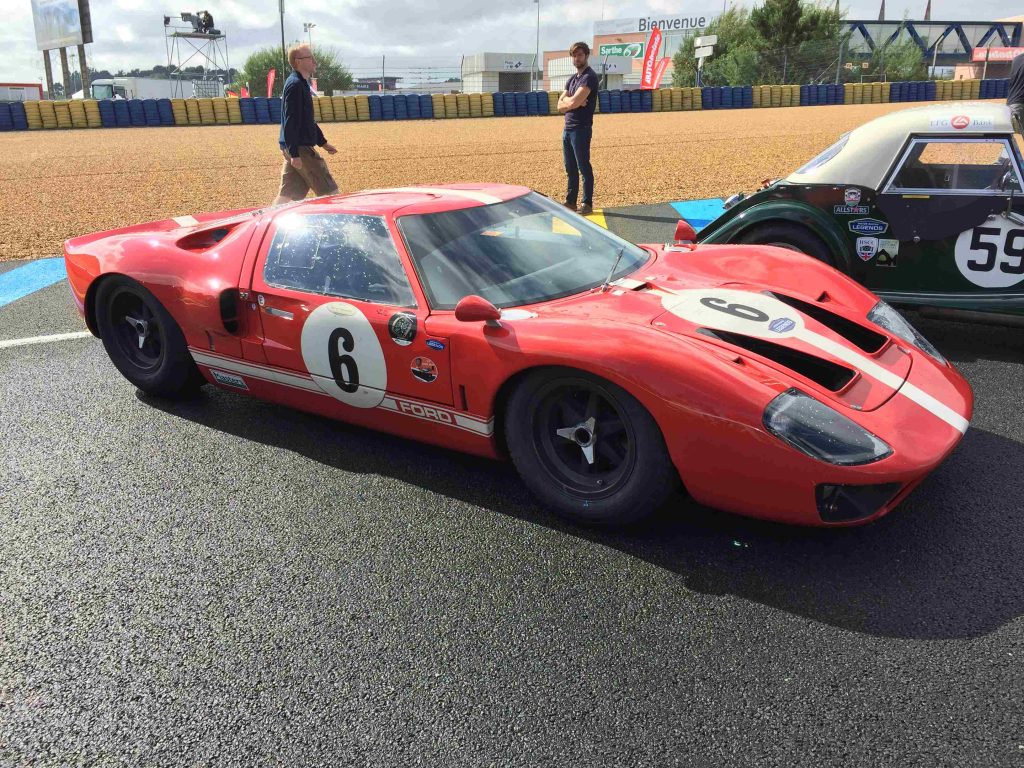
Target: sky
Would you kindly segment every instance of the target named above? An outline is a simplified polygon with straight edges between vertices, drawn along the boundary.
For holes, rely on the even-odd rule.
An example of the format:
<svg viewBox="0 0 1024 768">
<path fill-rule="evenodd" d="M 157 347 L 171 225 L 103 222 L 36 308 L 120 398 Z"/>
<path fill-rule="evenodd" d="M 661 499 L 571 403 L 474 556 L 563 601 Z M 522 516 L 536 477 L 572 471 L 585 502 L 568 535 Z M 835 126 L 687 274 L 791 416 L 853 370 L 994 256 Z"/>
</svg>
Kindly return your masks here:
<svg viewBox="0 0 1024 768">
<path fill-rule="evenodd" d="M 532 0 L 506 0 L 500 3 L 467 0 L 285 0 L 285 35 L 288 42 L 304 38 L 303 22 L 314 22 L 313 43 L 332 44 L 355 75 L 377 73 L 381 55 L 398 67 L 413 65 L 458 71 L 461 55 L 484 51 L 519 53 L 532 52 L 536 46 L 537 6 Z M 266 45 L 280 45 L 281 35 L 277 0 L 91 0 L 94 43 L 86 46 L 86 55 L 92 68 L 111 70 L 141 68 L 167 63 L 162 16 L 166 14 L 179 17 L 181 12 L 207 10 L 213 14 L 216 26 L 227 33 L 229 64 L 240 68 L 249 52 Z M 594 20 L 623 18 L 677 14 L 704 15 L 721 11 L 720 0 L 648 0 L 644 2 L 608 0 L 540 0 L 540 42 L 542 50 L 563 49 L 577 39 L 592 41 Z M 0 0 L 3 23 L 0 45 L 5 54 L 0 65 L 0 82 L 42 82 L 43 74 L 42 54 L 36 50 L 30 0 Z M 972 0 L 969 18 L 988 20 L 1007 16 L 1007 0 Z M 922 17 L 926 0 L 887 0 L 886 18 Z M 850 18 L 877 18 L 880 0 L 839 0 Z M 965 3 L 948 0 L 933 0 L 932 19 L 940 20 L 964 18 Z M 59 57 L 53 54 L 54 78 L 60 79 Z"/>
</svg>

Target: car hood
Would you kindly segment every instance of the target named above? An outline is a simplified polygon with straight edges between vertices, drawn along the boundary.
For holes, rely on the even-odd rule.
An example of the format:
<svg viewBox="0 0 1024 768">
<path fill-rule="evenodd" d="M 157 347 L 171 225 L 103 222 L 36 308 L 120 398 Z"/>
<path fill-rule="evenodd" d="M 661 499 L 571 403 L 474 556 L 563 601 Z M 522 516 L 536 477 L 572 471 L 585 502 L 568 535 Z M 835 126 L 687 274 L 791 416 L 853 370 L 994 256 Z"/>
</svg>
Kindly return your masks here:
<svg viewBox="0 0 1024 768">
<path fill-rule="evenodd" d="M 570 314 L 578 322 L 643 325 L 737 361 L 745 361 L 791 385 L 856 410 L 873 411 L 893 397 L 909 376 L 914 359 L 914 352 L 865 317 L 878 299 L 839 273 L 804 256 L 775 248 L 732 246 L 656 247 L 657 257 L 632 276 L 613 282 L 606 291 L 598 290 L 536 308 L 547 316 Z"/>
</svg>

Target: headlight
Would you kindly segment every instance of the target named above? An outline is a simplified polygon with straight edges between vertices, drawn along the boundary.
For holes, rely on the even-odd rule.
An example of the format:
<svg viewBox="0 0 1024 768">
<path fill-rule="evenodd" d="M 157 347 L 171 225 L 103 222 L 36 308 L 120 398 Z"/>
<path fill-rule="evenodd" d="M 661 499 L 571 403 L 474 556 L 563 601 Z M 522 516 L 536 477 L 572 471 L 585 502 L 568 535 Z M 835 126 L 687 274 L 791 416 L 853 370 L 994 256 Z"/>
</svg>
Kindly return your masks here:
<svg viewBox="0 0 1024 768">
<path fill-rule="evenodd" d="M 892 449 L 883 441 L 837 411 L 796 389 L 790 389 L 774 399 L 765 410 L 763 422 L 767 430 L 793 447 L 809 456 L 835 465 L 850 466 L 867 464 L 878 461 L 892 454 Z"/>
<path fill-rule="evenodd" d="M 884 301 L 879 301 L 867 316 L 868 320 L 885 329 L 894 335 L 924 352 L 942 364 L 947 364 L 946 360 L 931 343 L 920 334 L 909 322 L 892 307 Z"/>
</svg>

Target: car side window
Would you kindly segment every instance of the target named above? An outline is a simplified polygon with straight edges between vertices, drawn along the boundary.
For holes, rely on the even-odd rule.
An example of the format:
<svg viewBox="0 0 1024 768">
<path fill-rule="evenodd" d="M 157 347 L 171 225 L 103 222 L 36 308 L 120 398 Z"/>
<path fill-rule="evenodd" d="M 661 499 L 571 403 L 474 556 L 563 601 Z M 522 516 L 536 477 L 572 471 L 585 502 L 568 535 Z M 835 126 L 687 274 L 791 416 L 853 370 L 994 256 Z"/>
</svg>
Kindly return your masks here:
<svg viewBox="0 0 1024 768">
<path fill-rule="evenodd" d="M 376 216 L 349 214 L 289 214 L 275 221 L 275 232 L 266 260 L 263 276 L 268 285 L 306 292 L 406 307 L 416 306 L 404 268 L 383 218 Z"/>
<path fill-rule="evenodd" d="M 994 138 L 960 139 L 936 139 L 914 139 L 903 156 L 885 192 L 926 192 L 936 194 L 956 194 L 960 193 L 995 194 L 1022 191 L 1020 173 L 1007 140 Z"/>
</svg>

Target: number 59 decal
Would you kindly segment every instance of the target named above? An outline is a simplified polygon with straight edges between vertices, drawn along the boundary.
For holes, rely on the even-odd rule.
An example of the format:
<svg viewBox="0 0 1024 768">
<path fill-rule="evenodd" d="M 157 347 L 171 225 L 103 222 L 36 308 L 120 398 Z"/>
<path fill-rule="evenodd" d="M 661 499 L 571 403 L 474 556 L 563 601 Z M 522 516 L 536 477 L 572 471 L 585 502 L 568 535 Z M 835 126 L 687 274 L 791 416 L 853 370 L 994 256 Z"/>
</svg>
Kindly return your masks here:
<svg viewBox="0 0 1024 768">
<path fill-rule="evenodd" d="M 955 258 L 958 269 L 964 277 L 974 284 L 984 288 L 1009 288 L 1024 280 L 1024 228 L 1001 216 L 990 223 L 962 232 L 957 239 L 955 247 Z"/>
</svg>

